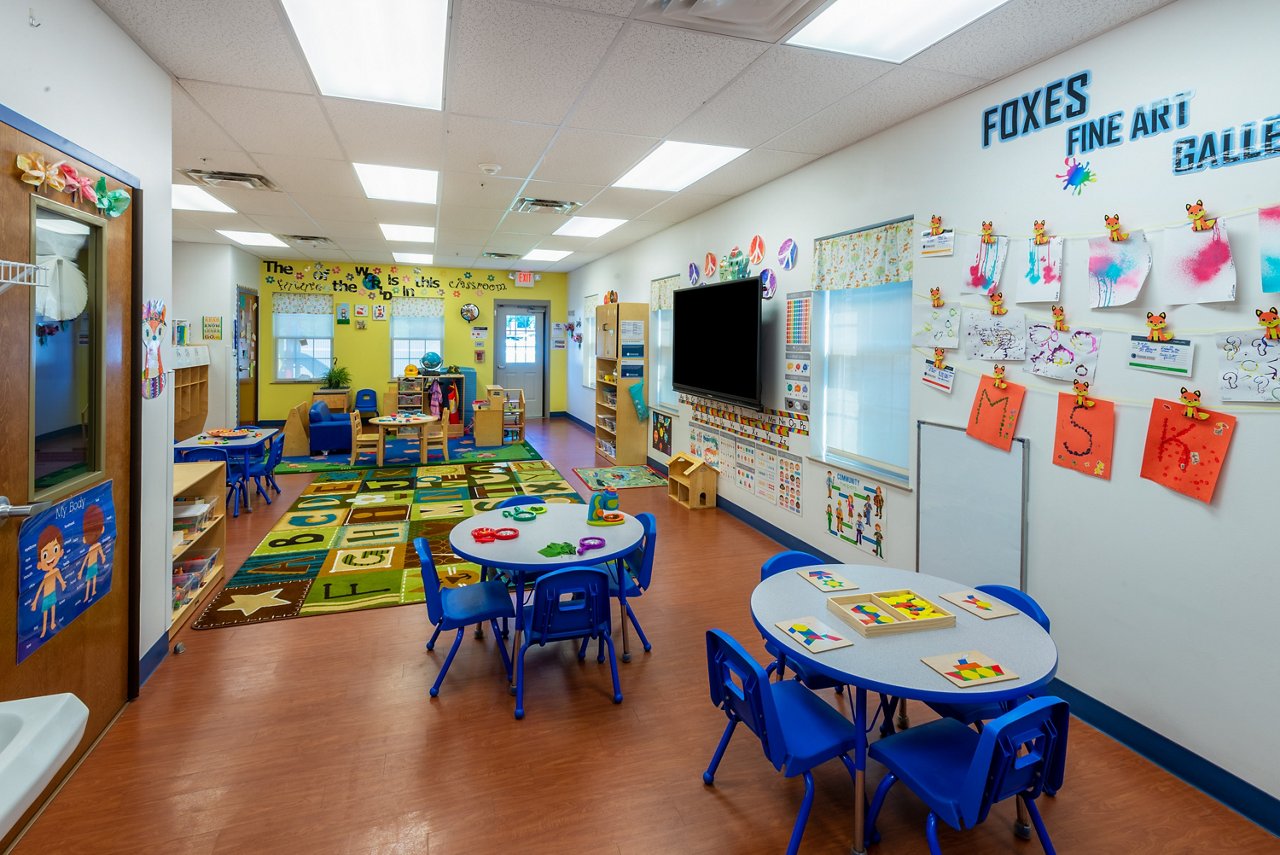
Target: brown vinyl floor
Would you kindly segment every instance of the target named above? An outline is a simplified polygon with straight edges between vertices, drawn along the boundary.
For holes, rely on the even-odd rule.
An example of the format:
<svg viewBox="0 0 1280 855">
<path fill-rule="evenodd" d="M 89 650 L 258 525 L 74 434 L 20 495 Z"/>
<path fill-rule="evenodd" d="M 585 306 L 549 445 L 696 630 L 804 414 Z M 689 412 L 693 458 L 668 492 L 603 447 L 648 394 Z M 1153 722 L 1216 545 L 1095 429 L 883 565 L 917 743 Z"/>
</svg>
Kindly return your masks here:
<svg viewBox="0 0 1280 855">
<path fill-rule="evenodd" d="M 132 704 L 15 849 L 21 855 L 60 853 L 474 853 L 754 853 L 784 852 L 804 786 L 773 771 L 751 733 L 739 728 L 711 789 L 700 778 L 726 721 L 708 699 L 703 634 L 708 627 L 723 627 L 764 658 L 747 606 L 762 561 L 781 547 L 723 511 L 686 512 L 667 499 L 662 488 L 624 490 L 623 507 L 658 515 L 659 544 L 652 591 L 633 605 L 655 647 L 620 665 L 624 703 L 611 704 L 608 665 L 578 661 L 569 643 L 530 652 L 525 721 L 515 721 L 493 639 L 466 638 L 437 700 L 426 695 L 448 646 L 426 653 L 427 616 L 419 605 L 181 634 L 187 652 L 166 659 Z M 1063 854 L 1280 852 L 1278 839 L 1079 721 L 1072 721 L 1067 782 L 1057 798 L 1040 800 L 1050 834 Z M 804 853 L 847 853 L 851 842 L 852 790 L 845 768 L 836 761 L 817 770 L 817 801 L 801 848 Z M 943 850 L 958 855 L 1040 852 L 1038 843 L 1017 840 L 1011 833 L 1013 804 L 998 805 L 986 824 L 965 833 L 942 830 Z M 923 806 L 900 785 L 885 806 L 877 855 L 926 852 Z M 531 424 L 530 439 L 562 472 L 594 464 L 591 435 L 564 420 Z M 285 476 L 285 495 L 270 508 L 260 501 L 230 527 L 231 566 L 244 558 L 307 482 L 307 476 Z M 911 704 L 914 722 L 927 718 L 921 704 Z"/>
</svg>

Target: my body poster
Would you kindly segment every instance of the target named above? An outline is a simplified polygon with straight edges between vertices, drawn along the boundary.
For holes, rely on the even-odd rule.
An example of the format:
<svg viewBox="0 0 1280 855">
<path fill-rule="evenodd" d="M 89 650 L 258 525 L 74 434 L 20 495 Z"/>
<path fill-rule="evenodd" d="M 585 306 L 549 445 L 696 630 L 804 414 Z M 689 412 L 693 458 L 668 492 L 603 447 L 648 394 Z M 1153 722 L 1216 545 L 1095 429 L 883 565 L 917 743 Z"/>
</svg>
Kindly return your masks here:
<svg viewBox="0 0 1280 855">
<path fill-rule="evenodd" d="M 111 480 L 89 490 L 59 502 L 24 521 L 18 537 L 19 572 L 17 622 L 17 663 L 22 662 L 106 595 L 111 589 L 116 525 Z"/>
</svg>

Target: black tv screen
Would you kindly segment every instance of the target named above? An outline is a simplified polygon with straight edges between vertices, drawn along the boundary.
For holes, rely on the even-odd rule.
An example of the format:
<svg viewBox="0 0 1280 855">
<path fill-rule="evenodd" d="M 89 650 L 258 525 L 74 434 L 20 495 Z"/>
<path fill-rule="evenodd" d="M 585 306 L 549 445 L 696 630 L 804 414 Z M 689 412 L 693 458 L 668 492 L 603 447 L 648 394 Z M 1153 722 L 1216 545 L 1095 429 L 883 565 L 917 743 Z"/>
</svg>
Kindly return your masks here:
<svg viewBox="0 0 1280 855">
<path fill-rule="evenodd" d="M 673 291 L 672 379 L 674 390 L 758 409 L 761 405 L 762 293 L 759 276 L 745 279 L 716 283 Z"/>
</svg>

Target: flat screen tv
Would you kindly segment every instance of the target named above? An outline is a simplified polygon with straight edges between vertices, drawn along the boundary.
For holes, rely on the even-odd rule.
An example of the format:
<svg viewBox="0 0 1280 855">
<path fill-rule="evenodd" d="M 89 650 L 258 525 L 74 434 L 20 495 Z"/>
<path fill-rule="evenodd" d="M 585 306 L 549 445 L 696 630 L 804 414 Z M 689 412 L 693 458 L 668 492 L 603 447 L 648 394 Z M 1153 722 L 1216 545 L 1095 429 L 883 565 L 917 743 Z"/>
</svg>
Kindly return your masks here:
<svg viewBox="0 0 1280 855">
<path fill-rule="evenodd" d="M 762 332 L 762 291 L 759 276 L 744 279 L 710 284 L 673 291 L 672 382 L 676 391 L 757 409 L 761 406 Z"/>
</svg>

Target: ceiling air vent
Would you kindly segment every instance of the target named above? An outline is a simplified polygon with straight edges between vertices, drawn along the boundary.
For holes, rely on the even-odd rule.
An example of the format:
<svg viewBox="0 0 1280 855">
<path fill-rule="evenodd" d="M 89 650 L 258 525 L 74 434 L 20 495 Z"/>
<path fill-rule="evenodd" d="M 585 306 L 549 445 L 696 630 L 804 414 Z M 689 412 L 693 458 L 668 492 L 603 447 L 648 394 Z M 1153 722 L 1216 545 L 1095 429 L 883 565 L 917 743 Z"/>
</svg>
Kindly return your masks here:
<svg viewBox="0 0 1280 855">
<path fill-rule="evenodd" d="M 330 239 L 324 236 L 304 235 L 286 235 L 281 236 L 290 243 L 299 244 L 310 248 L 319 249 L 325 249 L 336 248 L 336 244 Z"/>
<path fill-rule="evenodd" d="M 641 9 L 633 16 L 638 19 L 707 32 L 773 43 L 797 28 L 808 17 L 825 4 L 825 0 L 721 0 L 644 0 Z"/>
<path fill-rule="evenodd" d="M 258 174 L 214 170 L 184 169 L 179 171 L 200 185 L 223 188 L 235 188 L 278 192 L 278 188 L 265 176 Z"/>
<path fill-rule="evenodd" d="M 568 215 L 581 208 L 581 203 L 564 201 L 542 199 L 529 197 L 517 197 L 510 210 L 517 213 L 546 212 Z"/>
<path fill-rule="evenodd" d="M 512 260 L 520 257 L 519 253 L 512 253 L 492 251 L 486 251 L 482 253 L 482 257 L 499 260 Z"/>
</svg>

